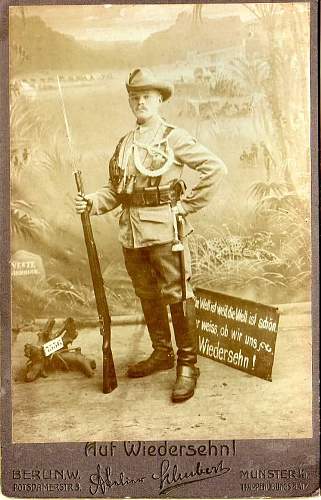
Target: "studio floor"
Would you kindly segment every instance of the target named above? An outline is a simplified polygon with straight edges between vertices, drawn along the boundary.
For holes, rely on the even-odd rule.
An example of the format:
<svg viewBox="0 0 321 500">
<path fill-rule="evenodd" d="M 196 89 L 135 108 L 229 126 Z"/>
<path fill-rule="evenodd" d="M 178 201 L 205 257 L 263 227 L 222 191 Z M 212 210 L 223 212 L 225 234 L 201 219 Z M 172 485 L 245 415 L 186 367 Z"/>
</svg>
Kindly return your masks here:
<svg viewBox="0 0 321 500">
<path fill-rule="evenodd" d="M 143 358 L 150 353 L 150 343 L 146 328 L 140 324 L 136 325 L 114 326 L 112 332 L 112 346 L 118 380 L 118 388 L 110 394 L 102 394 L 102 374 L 101 337 L 97 328 L 81 329 L 73 347 L 79 346 L 87 357 L 95 359 L 97 366 L 94 377 L 90 378 L 79 372 L 56 372 L 30 383 L 23 382 L 25 366 L 24 347 L 25 343 L 36 343 L 37 337 L 36 332 L 21 332 L 12 347 L 13 361 L 12 365 L 13 375 L 12 393 L 13 411 L 13 441 L 18 442 L 64 442 L 91 441 L 139 440 L 232 439 L 276 438 L 306 438 L 311 436 L 312 389 L 311 372 L 312 347 L 311 322 L 311 304 L 280 305 L 280 322 L 271 382 L 247 374 L 206 358 L 199 357 L 200 376 L 194 397 L 184 403 L 173 404 L 170 399 L 171 391 L 175 378 L 175 369 L 157 373 L 142 379 L 130 379 L 126 377 L 127 365 Z"/>
</svg>

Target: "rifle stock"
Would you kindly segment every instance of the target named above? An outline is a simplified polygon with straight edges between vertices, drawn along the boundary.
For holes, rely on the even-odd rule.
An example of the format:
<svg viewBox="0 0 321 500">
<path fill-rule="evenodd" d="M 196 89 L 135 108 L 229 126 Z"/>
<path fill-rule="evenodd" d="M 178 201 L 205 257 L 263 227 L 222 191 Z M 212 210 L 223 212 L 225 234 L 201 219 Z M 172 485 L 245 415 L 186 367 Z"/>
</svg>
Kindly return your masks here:
<svg viewBox="0 0 321 500">
<path fill-rule="evenodd" d="M 90 216 L 88 212 L 81 213 L 81 219 L 88 258 L 91 274 L 100 326 L 100 332 L 103 337 L 102 349 L 103 353 L 103 393 L 111 393 L 117 386 L 117 381 L 111 348 L 111 320 L 107 301 L 104 286 L 99 260 L 90 220 Z M 79 170 L 74 172 L 78 193 L 84 196 L 84 191 L 81 173 Z"/>
</svg>

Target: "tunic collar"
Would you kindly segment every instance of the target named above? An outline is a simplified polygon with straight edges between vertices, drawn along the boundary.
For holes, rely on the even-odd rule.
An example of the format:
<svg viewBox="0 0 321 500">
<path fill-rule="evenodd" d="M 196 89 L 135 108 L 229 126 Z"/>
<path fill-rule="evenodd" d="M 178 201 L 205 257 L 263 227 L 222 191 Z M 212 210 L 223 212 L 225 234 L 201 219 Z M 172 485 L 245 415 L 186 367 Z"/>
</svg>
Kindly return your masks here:
<svg viewBox="0 0 321 500">
<path fill-rule="evenodd" d="M 160 126 L 160 125 L 164 123 L 162 119 L 159 115 L 158 115 L 151 117 L 148 121 L 142 124 L 136 124 L 136 131 L 140 134 L 150 133 L 155 130 L 155 133 Z"/>
</svg>

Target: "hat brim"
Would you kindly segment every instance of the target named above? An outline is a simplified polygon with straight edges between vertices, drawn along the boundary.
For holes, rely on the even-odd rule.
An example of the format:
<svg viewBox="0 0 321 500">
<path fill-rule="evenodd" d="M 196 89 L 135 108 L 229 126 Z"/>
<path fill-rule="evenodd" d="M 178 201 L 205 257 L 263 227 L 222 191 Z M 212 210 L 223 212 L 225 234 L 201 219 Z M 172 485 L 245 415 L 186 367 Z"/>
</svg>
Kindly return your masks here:
<svg viewBox="0 0 321 500">
<path fill-rule="evenodd" d="M 133 85 L 126 83 L 126 86 L 128 93 L 131 91 L 156 90 L 160 92 L 162 96 L 164 101 L 168 100 L 173 94 L 173 86 L 169 84 L 160 83 L 156 83 L 143 85 Z"/>
</svg>

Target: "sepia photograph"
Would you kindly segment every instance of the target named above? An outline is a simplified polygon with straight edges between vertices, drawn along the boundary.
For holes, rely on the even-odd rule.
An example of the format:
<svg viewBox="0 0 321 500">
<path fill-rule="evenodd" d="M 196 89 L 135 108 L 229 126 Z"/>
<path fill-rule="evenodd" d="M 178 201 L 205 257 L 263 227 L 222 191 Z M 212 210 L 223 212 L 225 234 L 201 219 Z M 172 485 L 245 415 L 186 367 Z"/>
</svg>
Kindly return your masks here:
<svg viewBox="0 0 321 500">
<path fill-rule="evenodd" d="M 231 456 L 237 440 L 313 438 L 313 359 L 311 279 L 312 274 L 311 171 L 310 2 L 297 2 L 173 4 L 19 4 L 9 6 L 9 61 L 11 280 L 11 349 L 12 443 L 64 443 L 89 442 L 87 454 L 96 451 L 94 442 L 139 442 L 130 454 L 143 456 L 150 441 L 205 440 L 211 452 L 211 440 L 226 440 Z"/>
</svg>

